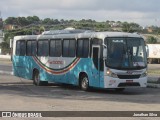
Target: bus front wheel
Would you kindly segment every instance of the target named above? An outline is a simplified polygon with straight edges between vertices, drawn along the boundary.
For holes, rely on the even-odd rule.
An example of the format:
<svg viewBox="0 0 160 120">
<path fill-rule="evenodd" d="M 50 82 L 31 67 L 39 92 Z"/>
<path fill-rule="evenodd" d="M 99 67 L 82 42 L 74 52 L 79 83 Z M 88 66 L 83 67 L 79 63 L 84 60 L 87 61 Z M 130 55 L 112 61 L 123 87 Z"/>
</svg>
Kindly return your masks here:
<svg viewBox="0 0 160 120">
<path fill-rule="evenodd" d="M 81 89 L 85 91 L 89 90 L 89 80 L 87 76 L 88 75 L 82 75 L 80 79 L 80 85 Z"/>
</svg>

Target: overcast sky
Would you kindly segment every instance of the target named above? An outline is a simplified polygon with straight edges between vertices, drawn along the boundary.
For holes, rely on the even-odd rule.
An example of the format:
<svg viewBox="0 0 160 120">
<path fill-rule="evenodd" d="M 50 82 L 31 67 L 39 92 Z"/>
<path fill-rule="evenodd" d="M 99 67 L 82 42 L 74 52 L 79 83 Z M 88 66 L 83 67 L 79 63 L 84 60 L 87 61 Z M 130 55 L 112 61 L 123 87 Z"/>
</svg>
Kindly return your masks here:
<svg viewBox="0 0 160 120">
<path fill-rule="evenodd" d="M 5 19 L 8 17 L 27 16 L 31 16 L 35 15 L 43 19 L 43 18 L 47 18 L 47 17 L 55 19 L 73 19 L 77 20 L 84 19 L 93 19 L 97 21 L 105 21 L 107 20 L 120 21 L 135 22 L 143 26 L 156 25 L 160 26 L 160 0 L 0 0 L 0 10 L 2 14 L 2 18 Z"/>
</svg>

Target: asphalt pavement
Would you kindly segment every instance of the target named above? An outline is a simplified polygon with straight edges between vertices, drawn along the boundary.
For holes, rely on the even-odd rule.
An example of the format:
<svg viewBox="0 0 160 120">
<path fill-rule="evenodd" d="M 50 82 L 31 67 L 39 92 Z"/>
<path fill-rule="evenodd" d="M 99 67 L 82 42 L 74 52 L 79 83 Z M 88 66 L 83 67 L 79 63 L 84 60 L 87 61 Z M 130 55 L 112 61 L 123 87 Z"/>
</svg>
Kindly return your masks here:
<svg viewBox="0 0 160 120">
<path fill-rule="evenodd" d="M 0 73 L 3 74 L 7 74 L 12 75 L 12 62 L 8 59 L 4 59 L 0 58 Z"/>
<path fill-rule="evenodd" d="M 96 90 L 94 89 L 88 92 L 84 92 L 77 87 L 65 85 L 51 84 L 47 86 L 37 86 L 33 85 L 33 81 L 17 77 L 11 75 L 12 71 L 12 66 L 11 61 L 3 60 L 0 59 L 0 110 L 7 111 L 31 111 L 29 110 L 35 111 L 39 110 L 46 111 L 142 111 L 146 110 L 153 111 L 160 111 L 160 99 L 159 88 L 138 88 L 136 89 L 132 88 L 128 88 L 122 92 L 118 92 L 111 90 Z M 160 87 L 155 85 L 160 85 L 160 83 L 154 84 L 158 81 L 159 77 L 158 75 L 154 76 L 149 76 L 149 80 L 153 82 L 148 83 L 148 87 Z M 81 120 L 83 119 L 96 120 L 100 118 L 81 118 L 83 117 L 72 118 L 68 117 L 67 120 Z M 135 117 L 137 118 L 131 118 L 131 120 L 148 120 L 151 118 L 141 118 Z M 127 120 L 130 118 L 119 118 L 117 117 L 112 120 Z M 58 120 L 62 120 L 67 118 L 55 118 Z M 113 118 L 104 118 L 104 120 L 108 119 L 111 120 Z M 157 66 L 156 64 L 156 69 L 160 69 Z M 152 118 L 157 120 L 160 118 Z M 49 119 L 56 119 L 54 118 L 46 118 Z M 41 120 L 39 117 L 37 120 Z M 16 120 L 19 118 L 14 118 Z M 23 118 L 25 120 L 28 118 Z M 6 118 L 3 119 L 6 120 Z M 150 69 L 150 64 L 149 67 Z"/>
<path fill-rule="evenodd" d="M 147 111 L 158 114 L 152 111 L 160 111 L 160 99 L 159 88 L 155 89 L 156 88 L 127 88 L 122 92 L 118 92 L 114 90 L 99 90 L 93 89 L 87 92 L 81 90 L 77 87 L 65 85 L 51 84 L 47 86 L 37 86 L 33 85 L 33 81 L 28 80 L 13 76 L 9 75 L 4 75 L 0 75 L 0 111 L 29 111 L 27 112 L 36 111 L 50 111 L 54 113 L 56 111 L 61 111 L 64 115 L 67 114 L 66 111 L 118 111 L 123 114 L 126 111 L 133 111 L 137 112 L 142 111 Z M 131 115 L 132 118 L 124 117 L 122 118 L 116 117 L 116 113 L 114 113 L 113 118 L 109 117 L 105 117 L 104 120 L 138 120 L 148 120 L 152 119 L 156 120 L 160 119 L 158 117 L 150 118 L 152 117 L 147 118 L 147 117 L 143 118 L 143 117 L 137 118 L 139 117 L 132 117 L 132 114 Z M 82 116 L 77 119 L 77 117 L 67 117 L 67 120 L 97 120 L 101 119 L 101 117 L 89 118 L 91 117 L 82 117 Z M 62 117 L 48 117 L 47 120 L 50 119 L 52 120 L 56 118 L 59 120 L 66 120 L 66 118 Z M 20 120 L 37 120 L 41 120 L 41 118 L 20 118 Z M 10 119 L 18 120 L 18 117 L 8 119 L 6 118 L 0 118 L 3 120 L 12 120 Z"/>
</svg>

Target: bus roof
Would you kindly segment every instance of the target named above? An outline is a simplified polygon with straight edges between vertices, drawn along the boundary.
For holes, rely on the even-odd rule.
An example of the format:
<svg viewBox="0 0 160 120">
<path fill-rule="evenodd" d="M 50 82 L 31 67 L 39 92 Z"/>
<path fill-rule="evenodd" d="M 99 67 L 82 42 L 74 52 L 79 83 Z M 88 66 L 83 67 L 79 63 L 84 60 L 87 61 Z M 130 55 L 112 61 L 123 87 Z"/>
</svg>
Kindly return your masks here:
<svg viewBox="0 0 160 120">
<path fill-rule="evenodd" d="M 58 39 L 73 38 L 98 38 L 104 40 L 104 38 L 109 37 L 133 37 L 142 38 L 142 36 L 136 33 L 132 33 L 120 32 L 82 32 L 78 33 L 69 33 L 57 34 L 49 35 L 51 34 L 47 35 L 43 34 L 39 35 L 32 35 L 16 36 L 15 35 L 14 40 L 26 40 L 37 39 L 35 40 L 40 39 Z"/>
</svg>

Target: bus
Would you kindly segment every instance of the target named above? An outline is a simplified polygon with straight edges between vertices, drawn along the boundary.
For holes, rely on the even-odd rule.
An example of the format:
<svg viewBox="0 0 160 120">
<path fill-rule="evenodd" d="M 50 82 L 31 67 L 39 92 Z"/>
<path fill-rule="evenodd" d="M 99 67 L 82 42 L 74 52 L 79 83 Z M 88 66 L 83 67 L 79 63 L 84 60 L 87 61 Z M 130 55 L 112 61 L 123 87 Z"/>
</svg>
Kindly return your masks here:
<svg viewBox="0 0 160 120">
<path fill-rule="evenodd" d="M 135 33 L 115 32 L 99 32 L 80 30 L 61 30 L 44 32 L 43 34 L 39 35 L 33 35 L 15 36 L 13 40 L 13 54 L 12 58 L 13 68 L 13 74 L 16 76 L 31 80 L 33 80 L 33 83 L 38 86 L 42 85 L 46 85 L 50 82 L 66 84 L 71 84 L 76 86 L 80 86 L 81 90 L 87 90 L 91 87 L 98 88 L 109 88 L 117 90 L 123 90 L 129 87 L 146 87 L 147 83 L 147 53 L 145 44 L 144 40 L 141 35 Z"/>
</svg>

